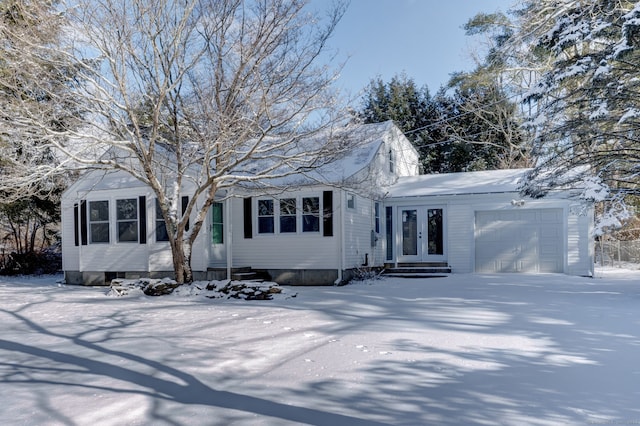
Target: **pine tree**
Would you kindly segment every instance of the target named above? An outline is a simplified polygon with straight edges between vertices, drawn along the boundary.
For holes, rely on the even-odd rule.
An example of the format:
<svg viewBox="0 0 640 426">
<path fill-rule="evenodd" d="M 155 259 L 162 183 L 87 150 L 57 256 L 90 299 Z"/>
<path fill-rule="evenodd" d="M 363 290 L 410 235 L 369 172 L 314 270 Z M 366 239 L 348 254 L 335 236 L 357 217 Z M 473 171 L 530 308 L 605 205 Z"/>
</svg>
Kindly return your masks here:
<svg viewBox="0 0 640 426">
<path fill-rule="evenodd" d="M 475 75 L 459 75 L 453 84 L 455 88 L 452 95 L 443 87 L 432 98 L 427 87 L 418 90 L 413 80 L 404 75 L 395 76 L 388 84 L 379 79 L 371 81 L 358 117 L 367 123 L 393 120 L 419 151 L 423 173 L 443 173 L 503 168 L 521 166 L 527 159 L 522 150 L 522 137 L 516 112 L 516 104 L 508 99 L 502 90 L 494 84 L 481 84 L 471 78 Z"/>
<path fill-rule="evenodd" d="M 602 186 L 601 195 L 623 195 L 637 193 L 640 173 L 640 80 L 637 73 L 640 68 L 640 3 L 622 0 L 598 0 L 587 2 L 572 0 L 556 1 L 525 1 L 520 20 L 521 29 L 508 48 L 515 49 L 525 46 L 530 52 L 537 52 L 540 58 L 548 58 L 534 87 L 528 91 L 526 100 L 535 106 L 536 113 L 528 124 L 535 133 L 534 150 L 540 162 L 532 175 L 526 192 L 539 197 L 560 186 L 583 185 L 584 181 L 599 182 Z"/>
</svg>

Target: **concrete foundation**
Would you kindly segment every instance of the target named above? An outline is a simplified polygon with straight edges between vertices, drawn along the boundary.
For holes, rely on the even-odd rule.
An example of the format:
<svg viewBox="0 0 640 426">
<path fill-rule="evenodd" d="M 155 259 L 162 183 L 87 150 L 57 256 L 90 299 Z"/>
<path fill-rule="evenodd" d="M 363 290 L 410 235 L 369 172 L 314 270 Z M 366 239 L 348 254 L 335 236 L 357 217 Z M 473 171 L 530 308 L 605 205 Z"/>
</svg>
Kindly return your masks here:
<svg viewBox="0 0 640 426">
<path fill-rule="evenodd" d="M 338 275 L 338 271 L 334 269 L 298 269 L 294 270 L 278 269 L 269 269 L 263 270 L 255 269 L 256 273 L 270 281 L 283 285 L 300 286 L 326 286 L 335 285 Z M 96 271 L 64 271 L 65 281 L 69 284 L 93 286 L 109 286 L 112 279 L 120 278 L 129 279 L 151 278 L 155 279 L 170 278 L 175 278 L 173 271 L 154 271 L 150 272 L 140 271 L 115 272 L 111 271 L 104 272 Z M 193 271 L 195 281 L 227 280 L 227 270 L 222 268 L 218 268 L 205 271 Z M 353 278 L 353 271 L 347 269 L 343 274 L 343 283 Z"/>
</svg>

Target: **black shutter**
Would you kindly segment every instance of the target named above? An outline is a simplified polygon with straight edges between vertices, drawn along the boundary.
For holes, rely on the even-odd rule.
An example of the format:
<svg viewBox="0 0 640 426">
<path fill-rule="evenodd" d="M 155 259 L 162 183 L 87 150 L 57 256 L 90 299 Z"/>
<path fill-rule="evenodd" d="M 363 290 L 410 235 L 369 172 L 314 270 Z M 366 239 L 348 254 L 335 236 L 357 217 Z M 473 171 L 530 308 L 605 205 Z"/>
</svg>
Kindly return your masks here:
<svg viewBox="0 0 640 426">
<path fill-rule="evenodd" d="M 74 231 L 74 244 L 75 246 L 79 246 L 80 242 L 79 227 L 79 206 L 76 202 L 74 205 L 73 215 Z"/>
<path fill-rule="evenodd" d="M 140 244 L 146 244 L 147 234 L 147 228 L 146 205 L 146 196 L 140 196 L 139 199 L 139 240 Z"/>
<path fill-rule="evenodd" d="M 87 207 L 86 200 L 81 200 L 80 205 L 80 227 L 81 245 L 87 245 L 88 241 L 88 235 L 87 212 Z"/>
<path fill-rule="evenodd" d="M 181 202 L 182 200 L 182 215 L 184 215 L 188 205 L 189 201 L 189 197 L 187 196 L 183 196 Z M 189 221 L 190 220 L 187 220 L 185 228 L 186 231 L 188 231 L 190 226 Z"/>
<path fill-rule="evenodd" d="M 253 231 L 252 230 L 252 201 L 250 197 L 243 199 L 243 211 L 244 233 L 244 238 L 248 239 L 252 238 Z"/>
<path fill-rule="evenodd" d="M 333 199 L 333 191 L 323 191 L 323 236 L 327 237 L 329 236 L 333 236 Z"/>
</svg>

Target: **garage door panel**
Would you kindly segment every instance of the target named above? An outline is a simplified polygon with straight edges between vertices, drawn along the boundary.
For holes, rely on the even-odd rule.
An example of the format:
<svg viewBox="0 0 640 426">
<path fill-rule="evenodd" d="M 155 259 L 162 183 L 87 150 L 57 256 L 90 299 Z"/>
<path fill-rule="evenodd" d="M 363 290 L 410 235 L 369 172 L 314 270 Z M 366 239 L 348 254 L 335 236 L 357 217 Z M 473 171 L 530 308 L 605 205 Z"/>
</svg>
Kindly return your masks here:
<svg viewBox="0 0 640 426">
<path fill-rule="evenodd" d="M 481 272 L 562 272 L 564 263 L 562 251 L 563 245 L 563 211 L 559 209 L 534 209 L 530 210 L 516 210 L 476 212 L 476 237 L 475 241 L 476 255 L 476 271 Z"/>
<path fill-rule="evenodd" d="M 517 215 L 516 215 L 518 219 L 516 220 L 527 222 L 536 222 L 538 218 L 536 212 L 532 211 L 522 211 Z"/>
</svg>

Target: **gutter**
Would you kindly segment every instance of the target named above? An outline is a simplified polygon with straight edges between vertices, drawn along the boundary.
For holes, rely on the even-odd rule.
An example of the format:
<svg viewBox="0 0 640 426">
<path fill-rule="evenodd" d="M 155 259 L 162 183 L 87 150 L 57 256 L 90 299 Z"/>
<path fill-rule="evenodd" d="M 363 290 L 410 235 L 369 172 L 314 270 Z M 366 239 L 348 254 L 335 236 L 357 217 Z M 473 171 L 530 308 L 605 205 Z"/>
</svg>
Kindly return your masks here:
<svg viewBox="0 0 640 426">
<path fill-rule="evenodd" d="M 226 233 L 226 270 L 227 278 L 230 282 L 232 275 L 233 252 L 232 235 L 231 207 L 232 197 L 228 197 L 225 201 L 225 211 Z"/>
<path fill-rule="evenodd" d="M 343 280 L 343 272 L 346 261 L 344 257 L 345 249 L 345 235 L 344 237 L 345 229 L 345 223 L 343 216 L 342 204 L 343 196 L 342 189 L 338 191 L 339 197 L 339 201 L 337 204 L 338 209 L 337 209 L 340 213 L 339 217 L 340 223 L 340 238 L 338 246 L 338 268 L 337 273 L 338 277 L 334 283 L 334 285 L 340 285 Z"/>
<path fill-rule="evenodd" d="M 479 192 L 457 193 L 433 194 L 424 194 L 404 196 L 398 196 L 388 195 L 385 201 L 389 201 L 398 200 L 430 197 L 453 197 L 475 195 L 480 195 L 503 194 L 519 194 L 519 191 L 495 191 L 491 192 Z"/>
</svg>

